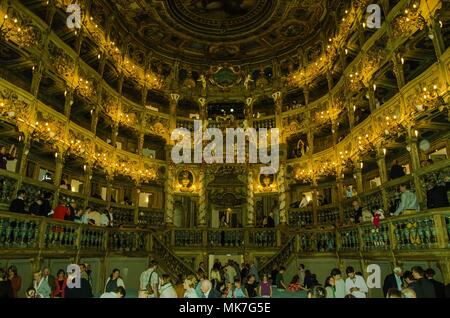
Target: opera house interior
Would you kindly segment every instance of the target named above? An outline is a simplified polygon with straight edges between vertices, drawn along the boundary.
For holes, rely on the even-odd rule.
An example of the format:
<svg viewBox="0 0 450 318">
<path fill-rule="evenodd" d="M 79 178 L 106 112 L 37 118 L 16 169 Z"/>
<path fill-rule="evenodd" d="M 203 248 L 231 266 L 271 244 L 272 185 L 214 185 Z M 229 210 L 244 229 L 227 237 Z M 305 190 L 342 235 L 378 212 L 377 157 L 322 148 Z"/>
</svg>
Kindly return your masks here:
<svg viewBox="0 0 450 318">
<path fill-rule="evenodd" d="M 441 0 L 0 0 L 0 298 L 449 298 L 450 270 L 450 2 Z"/>
</svg>

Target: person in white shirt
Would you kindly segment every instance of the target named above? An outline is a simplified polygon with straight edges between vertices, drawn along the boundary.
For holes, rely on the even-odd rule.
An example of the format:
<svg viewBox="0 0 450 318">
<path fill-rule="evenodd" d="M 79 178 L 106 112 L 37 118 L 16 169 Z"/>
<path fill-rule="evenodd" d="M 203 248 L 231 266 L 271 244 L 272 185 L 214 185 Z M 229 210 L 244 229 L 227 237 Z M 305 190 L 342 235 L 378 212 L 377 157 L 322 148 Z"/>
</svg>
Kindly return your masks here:
<svg viewBox="0 0 450 318">
<path fill-rule="evenodd" d="M 234 283 L 234 280 L 237 275 L 235 268 L 233 266 L 232 261 L 229 261 L 229 263 L 227 267 L 225 268 L 226 270 L 225 276 L 227 284 L 229 282 Z"/>
<path fill-rule="evenodd" d="M 50 298 L 51 293 L 51 289 L 49 284 L 47 280 L 43 278 L 42 271 L 38 271 L 34 273 L 34 277 L 33 286 L 36 291 L 36 293 L 39 297 L 40 298 Z"/>
<path fill-rule="evenodd" d="M 365 281 L 363 277 L 355 274 L 354 268 L 350 266 L 346 268 L 346 272 L 348 277 L 345 286 L 346 294 L 351 294 L 356 298 L 367 298 L 368 288 Z"/>
<path fill-rule="evenodd" d="M 344 298 L 346 295 L 346 284 L 341 275 L 341 271 L 337 268 L 335 268 L 332 270 L 330 275 L 334 278 L 335 284 L 335 295 L 334 293 L 335 298 Z"/>
<path fill-rule="evenodd" d="M 177 294 L 175 289 L 170 281 L 170 276 L 166 274 L 163 274 L 161 280 L 161 286 L 159 290 L 160 297 L 158 298 L 177 298 Z"/>
<path fill-rule="evenodd" d="M 124 298 L 126 294 L 124 287 L 120 286 L 118 287 L 117 287 L 116 291 L 103 293 L 100 297 L 101 298 Z"/>
<path fill-rule="evenodd" d="M 158 298 L 159 296 L 159 276 L 157 272 L 156 273 L 157 266 L 157 262 L 153 260 L 149 263 L 149 268 L 141 274 L 140 279 L 140 290 L 143 291 L 145 290 L 150 292 L 149 298 Z"/>
<path fill-rule="evenodd" d="M 193 275 L 189 275 L 184 281 L 183 286 L 185 290 L 184 297 L 185 298 L 198 298 L 198 295 L 195 289 L 196 283 L 196 279 Z"/>
</svg>

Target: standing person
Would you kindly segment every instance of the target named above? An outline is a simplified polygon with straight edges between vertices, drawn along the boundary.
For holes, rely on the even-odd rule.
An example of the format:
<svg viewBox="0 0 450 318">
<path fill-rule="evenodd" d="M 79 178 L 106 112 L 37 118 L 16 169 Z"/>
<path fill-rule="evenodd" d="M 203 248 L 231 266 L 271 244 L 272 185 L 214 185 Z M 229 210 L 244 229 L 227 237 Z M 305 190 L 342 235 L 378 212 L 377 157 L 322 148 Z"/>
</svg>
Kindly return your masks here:
<svg viewBox="0 0 450 318">
<path fill-rule="evenodd" d="M 388 290 L 394 288 L 400 291 L 401 291 L 402 287 L 402 280 L 403 272 L 401 268 L 399 267 L 395 267 L 392 273 L 386 276 L 383 286 L 383 291 L 386 298 Z"/>
<path fill-rule="evenodd" d="M 54 194 L 46 192 L 48 193 L 45 193 L 43 198 L 43 202 L 40 208 L 40 216 L 42 216 L 46 217 L 51 215 L 52 213 L 52 205 L 53 195 Z"/>
<path fill-rule="evenodd" d="M 433 283 L 424 277 L 424 272 L 423 268 L 419 266 L 416 266 L 411 269 L 413 277 L 414 277 L 415 281 L 416 282 L 412 283 L 410 287 L 415 291 L 417 298 L 436 298 L 436 295 Z"/>
<path fill-rule="evenodd" d="M 225 274 L 226 279 L 226 283 L 230 282 L 233 283 L 237 275 L 236 271 L 234 268 L 233 263 L 230 259 L 226 268 L 226 276 Z"/>
<path fill-rule="evenodd" d="M 401 215 L 404 211 L 408 210 L 419 211 L 419 206 L 416 195 L 409 190 L 407 185 L 405 184 L 399 186 L 399 190 L 401 193 L 400 202 L 399 206 L 393 214 L 395 216 Z"/>
<path fill-rule="evenodd" d="M 36 271 L 34 274 L 33 286 L 36 291 L 36 295 L 38 295 L 40 299 L 41 298 L 50 298 L 52 291 L 48 282 L 43 276 L 41 271 Z"/>
<path fill-rule="evenodd" d="M 92 298 L 93 296 L 92 292 L 92 288 L 88 280 L 82 277 L 81 276 L 80 284 L 80 288 L 69 288 L 68 283 L 69 282 L 75 283 L 75 273 L 68 273 L 67 283 L 64 294 L 64 297 L 69 299 L 74 298 Z"/>
<path fill-rule="evenodd" d="M 250 298 L 254 298 L 257 297 L 257 290 L 256 292 L 257 286 L 254 274 L 247 277 L 247 281 L 245 285 L 245 289 L 246 297 Z M 240 284 L 240 279 L 239 281 L 239 286 Z"/>
<path fill-rule="evenodd" d="M 335 298 L 345 298 L 346 294 L 346 284 L 343 278 L 342 277 L 341 272 L 338 268 L 334 268 L 331 272 L 331 276 L 334 278 L 335 284 Z"/>
<path fill-rule="evenodd" d="M 13 155 L 15 149 L 15 145 L 12 145 L 8 154 L 5 146 L 2 146 L 0 150 L 0 169 L 6 170 L 7 168 L 7 161 L 16 159 L 15 158 L 15 155 Z"/>
<path fill-rule="evenodd" d="M 333 277 L 334 276 L 328 276 L 325 281 L 324 288 L 325 286 L 326 294 L 326 298 L 336 298 L 335 295 L 335 281 Z"/>
<path fill-rule="evenodd" d="M 284 276 L 283 276 L 286 269 L 284 268 L 286 267 L 281 266 L 278 273 L 277 272 L 276 281 L 276 285 L 279 290 L 286 290 L 287 288 L 284 281 Z"/>
<path fill-rule="evenodd" d="M 394 160 L 390 171 L 390 179 L 392 180 L 404 176 L 405 174 L 403 167 L 400 165 L 399 164 L 397 160 Z"/>
<path fill-rule="evenodd" d="M 58 270 L 56 280 L 56 287 L 54 291 L 52 293 L 52 298 L 65 298 L 65 292 L 67 285 L 67 279 L 65 271 L 63 269 L 59 269 L 61 270 Z"/>
<path fill-rule="evenodd" d="M 450 189 L 450 183 L 438 184 L 435 179 L 428 180 L 427 202 L 427 208 L 430 209 L 435 208 L 446 207 L 450 206 L 447 193 Z"/>
<path fill-rule="evenodd" d="M 302 286 L 304 286 L 305 276 L 305 266 L 304 264 L 300 264 L 299 267 L 299 281 Z"/>
<path fill-rule="evenodd" d="M 51 291 L 54 291 L 56 288 L 56 280 L 54 276 L 52 275 L 51 274 L 50 268 L 46 267 L 44 267 L 42 271 L 42 275 L 43 279 L 47 282 L 51 289 Z"/>
<path fill-rule="evenodd" d="M 105 285 L 104 292 L 105 293 L 109 293 L 114 292 L 118 289 L 117 288 L 121 286 L 125 289 L 125 286 L 123 280 L 120 276 L 120 270 L 116 268 L 115 270 L 114 268 L 111 274 L 108 278 Z"/>
<path fill-rule="evenodd" d="M 279 270 L 277 265 L 275 264 L 274 263 L 271 273 L 271 280 L 272 286 L 276 286 L 277 285 L 277 281 L 276 281 Z"/>
<path fill-rule="evenodd" d="M 184 280 L 184 284 L 183 285 L 185 290 L 184 297 L 185 298 L 198 298 L 197 292 L 196 292 L 195 288 L 196 284 L 196 280 L 195 276 L 191 275 L 190 275 Z"/>
<path fill-rule="evenodd" d="M 13 296 L 14 298 L 18 298 L 18 294 L 21 288 L 22 284 L 22 279 L 18 274 L 17 267 L 13 265 L 11 265 L 8 269 L 8 280 L 10 281 L 12 288 L 13 292 Z"/>
<path fill-rule="evenodd" d="M 308 290 L 315 286 L 315 285 L 319 285 L 315 276 L 310 270 L 306 270 L 305 272 L 304 287 L 304 288 Z"/>
<path fill-rule="evenodd" d="M 160 296 L 159 298 L 177 298 L 177 294 L 175 289 L 173 286 L 169 275 L 165 274 L 163 274 L 160 282 L 160 286 L 161 284 L 159 292 Z"/>
<path fill-rule="evenodd" d="M 104 210 L 101 215 L 100 218 L 100 226 L 104 227 L 108 227 L 110 225 L 109 222 L 109 216 L 108 218 L 109 212 L 106 210 Z"/>
<path fill-rule="evenodd" d="M 362 208 L 358 200 L 353 200 L 352 204 L 353 208 L 354 216 L 353 215 L 354 223 L 360 223 L 362 216 L 362 212 L 363 214 Z"/>
<path fill-rule="evenodd" d="M 29 207 L 29 213 L 34 216 L 39 216 L 40 214 L 41 207 L 43 203 L 43 199 L 38 197 Z"/>
<path fill-rule="evenodd" d="M 15 213 L 19 213 L 23 214 L 26 213 L 25 208 L 25 204 L 26 192 L 23 190 L 19 190 L 18 193 L 17 198 L 12 201 L 9 208 L 9 211 Z"/>
<path fill-rule="evenodd" d="M 269 281 L 268 280 L 268 275 L 266 274 L 264 274 L 262 278 L 262 280 L 258 288 L 258 293 L 261 297 L 266 298 L 271 298 L 272 296 L 272 287 Z"/>
<path fill-rule="evenodd" d="M 114 227 L 115 223 L 114 225 L 114 220 L 112 207 L 109 207 L 107 210 L 107 214 L 106 212 L 108 219 L 109 223 L 109 227 Z"/>
<path fill-rule="evenodd" d="M 0 299 L 8 299 L 15 298 L 13 292 L 13 288 L 11 284 L 10 280 L 8 280 L 7 274 L 3 268 L 0 268 Z"/>
<path fill-rule="evenodd" d="M 353 267 L 349 266 L 346 270 L 347 278 L 345 285 L 346 283 L 346 294 L 351 294 L 356 298 L 366 298 L 366 293 L 368 292 L 368 288 L 365 281 L 363 277 L 355 274 L 355 271 Z"/>
<path fill-rule="evenodd" d="M 200 291 L 201 291 L 199 299 L 200 298 L 221 298 L 221 293 L 217 290 L 213 288 L 211 283 L 208 279 L 204 279 L 201 283 Z"/>
<path fill-rule="evenodd" d="M 425 277 L 433 284 L 437 298 L 445 298 L 445 285 L 442 283 L 434 279 L 435 273 L 435 272 L 432 268 L 428 268 L 425 272 Z"/>
<path fill-rule="evenodd" d="M 69 213 L 70 214 L 65 217 L 65 220 L 70 221 L 74 221 L 76 216 L 78 215 L 78 206 L 76 201 L 75 200 L 71 200 L 68 206 Z"/>
<path fill-rule="evenodd" d="M 141 274 L 140 279 L 140 290 L 143 291 L 147 291 L 149 298 L 159 298 L 159 276 L 157 272 L 156 273 L 157 267 L 157 262 L 153 259 L 149 264 L 149 268 Z"/>
<path fill-rule="evenodd" d="M 64 220 L 70 216 L 70 211 L 68 207 L 67 208 L 66 203 L 63 199 L 54 210 L 53 217 L 53 219 L 60 220 Z"/>
<path fill-rule="evenodd" d="M 236 278 L 234 282 L 234 286 L 231 287 L 231 291 L 230 289 L 227 294 L 227 298 L 247 298 L 247 290 L 243 289 L 242 287 L 241 280 L 238 278 Z"/>
<path fill-rule="evenodd" d="M 278 204 L 278 202 L 274 202 L 272 209 L 272 210 L 271 214 L 274 222 L 274 226 L 277 227 L 280 223 L 280 214 Z"/>
<path fill-rule="evenodd" d="M 248 275 L 253 275 L 255 278 L 255 283 L 258 285 L 260 281 L 258 269 L 257 261 L 258 260 L 254 259 L 253 260 L 251 263 Z"/>
</svg>

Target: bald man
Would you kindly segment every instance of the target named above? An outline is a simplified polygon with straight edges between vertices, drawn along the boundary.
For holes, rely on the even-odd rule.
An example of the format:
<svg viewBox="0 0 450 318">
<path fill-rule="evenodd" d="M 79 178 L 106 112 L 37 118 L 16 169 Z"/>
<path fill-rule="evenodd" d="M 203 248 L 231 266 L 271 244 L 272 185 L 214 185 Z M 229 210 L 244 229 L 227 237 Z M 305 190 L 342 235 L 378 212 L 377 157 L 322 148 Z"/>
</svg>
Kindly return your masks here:
<svg viewBox="0 0 450 318">
<path fill-rule="evenodd" d="M 215 289 L 212 288 L 212 282 L 206 279 L 201 282 L 201 290 L 202 294 L 201 294 L 200 298 L 221 298 L 221 293 Z"/>
</svg>

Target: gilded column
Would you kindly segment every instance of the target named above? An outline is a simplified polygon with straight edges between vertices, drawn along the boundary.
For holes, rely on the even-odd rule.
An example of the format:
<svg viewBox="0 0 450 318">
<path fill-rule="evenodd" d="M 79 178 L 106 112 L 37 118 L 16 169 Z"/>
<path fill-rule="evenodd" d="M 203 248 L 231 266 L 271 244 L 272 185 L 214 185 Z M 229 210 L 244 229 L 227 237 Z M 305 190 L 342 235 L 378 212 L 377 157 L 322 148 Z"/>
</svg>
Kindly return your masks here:
<svg viewBox="0 0 450 318">
<path fill-rule="evenodd" d="M 363 191 L 363 179 L 362 174 L 363 164 L 362 162 L 358 162 L 355 170 L 356 184 L 356 188 L 358 195 L 362 193 Z"/>
<path fill-rule="evenodd" d="M 286 198 L 286 164 L 282 163 L 280 166 L 278 174 L 278 180 L 279 202 L 279 213 L 280 225 L 286 225 L 287 223 L 287 219 Z"/>
<path fill-rule="evenodd" d="M 173 226 L 174 216 L 174 204 L 173 191 L 174 193 L 173 185 L 173 181 L 175 177 L 174 173 L 174 169 L 173 165 L 168 165 L 168 169 L 167 178 L 165 184 L 165 222 L 167 226 Z"/>
<path fill-rule="evenodd" d="M 388 207 L 388 199 L 387 195 L 386 190 L 384 187 L 385 183 L 389 180 L 388 179 L 386 164 L 385 157 L 386 153 L 386 149 L 382 149 L 378 148 L 377 151 L 377 162 L 381 183 L 382 185 L 381 190 L 383 205 L 384 210 L 387 211 Z"/>
<path fill-rule="evenodd" d="M 407 144 L 409 148 L 412 169 L 412 173 L 417 199 L 421 207 L 423 207 L 425 200 L 425 196 L 419 176 L 415 173 L 420 169 L 420 162 L 419 151 L 417 143 L 417 137 L 413 135 L 411 127 L 408 127 L 408 133 L 409 137 L 407 139 Z"/>
<path fill-rule="evenodd" d="M 282 127 L 282 95 L 281 91 L 278 91 L 274 93 L 273 92 L 272 96 L 274 100 L 275 104 L 275 108 L 276 126 L 279 129 L 283 128 Z"/>
<path fill-rule="evenodd" d="M 247 179 L 247 226 L 251 227 L 255 225 L 254 204 L 254 175 L 253 171 L 250 169 L 248 170 Z"/>
<path fill-rule="evenodd" d="M 170 105 L 169 109 L 170 113 L 170 121 L 169 125 L 170 129 L 169 128 L 170 132 L 174 131 L 176 129 L 177 121 L 176 117 L 177 115 L 177 108 L 178 102 L 180 98 L 180 95 L 175 93 L 171 93 L 170 96 Z"/>
<path fill-rule="evenodd" d="M 207 206 L 206 193 L 206 189 L 207 185 L 205 168 L 201 168 L 199 174 L 199 207 L 198 218 L 197 223 L 199 227 L 206 227 L 207 225 Z"/>
</svg>

